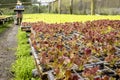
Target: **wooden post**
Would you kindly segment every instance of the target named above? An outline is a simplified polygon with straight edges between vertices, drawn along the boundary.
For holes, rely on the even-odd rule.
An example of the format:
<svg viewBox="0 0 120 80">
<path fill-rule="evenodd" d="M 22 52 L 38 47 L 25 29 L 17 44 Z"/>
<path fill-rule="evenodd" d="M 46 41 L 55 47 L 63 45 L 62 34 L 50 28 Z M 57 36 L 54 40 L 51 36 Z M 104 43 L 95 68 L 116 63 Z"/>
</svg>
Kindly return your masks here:
<svg viewBox="0 0 120 80">
<path fill-rule="evenodd" d="M 95 13 L 95 0 L 91 0 L 91 15 L 94 15 Z"/>
<path fill-rule="evenodd" d="M 70 14 L 73 14 L 73 0 L 70 0 Z"/>
<path fill-rule="evenodd" d="M 58 0 L 58 13 L 61 14 L 61 0 Z"/>
</svg>

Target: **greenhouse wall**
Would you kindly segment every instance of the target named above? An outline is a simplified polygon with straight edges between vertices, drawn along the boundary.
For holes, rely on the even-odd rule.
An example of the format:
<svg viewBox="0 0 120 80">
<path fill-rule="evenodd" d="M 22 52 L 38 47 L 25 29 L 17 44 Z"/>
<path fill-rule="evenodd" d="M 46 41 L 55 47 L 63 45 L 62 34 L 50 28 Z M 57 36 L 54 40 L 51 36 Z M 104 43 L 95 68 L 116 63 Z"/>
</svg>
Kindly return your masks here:
<svg viewBox="0 0 120 80">
<path fill-rule="evenodd" d="M 116 14 L 120 14 L 120 0 L 95 0 L 95 13 L 98 14 L 105 14 L 103 15 L 108 14 L 115 15 Z M 72 2 L 73 6 L 73 9 L 72 7 L 73 14 L 90 14 L 91 8 L 90 9 L 91 4 L 91 0 L 73 0 L 73 4 Z M 61 4 L 60 2 L 61 6 L 60 10 L 62 12 L 60 13 L 67 14 L 65 13 L 70 13 L 70 4 L 71 0 L 61 0 Z M 58 6 L 59 0 L 57 0 L 49 4 L 52 8 L 53 7 L 52 9 L 51 7 L 51 12 L 54 12 L 59 11 L 59 7 Z"/>
</svg>

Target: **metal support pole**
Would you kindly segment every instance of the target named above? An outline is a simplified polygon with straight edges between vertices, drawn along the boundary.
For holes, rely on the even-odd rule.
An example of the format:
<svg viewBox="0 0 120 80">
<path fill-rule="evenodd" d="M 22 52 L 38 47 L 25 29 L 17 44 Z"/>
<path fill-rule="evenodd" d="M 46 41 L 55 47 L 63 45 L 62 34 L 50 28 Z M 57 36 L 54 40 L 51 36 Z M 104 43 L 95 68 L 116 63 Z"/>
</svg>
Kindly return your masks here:
<svg viewBox="0 0 120 80">
<path fill-rule="evenodd" d="M 61 14 L 61 0 L 58 0 L 58 13 Z"/>
<path fill-rule="evenodd" d="M 38 9 L 40 14 L 40 7 L 41 3 L 39 1 L 38 5 L 39 3 L 39 8 Z"/>
<path fill-rule="evenodd" d="M 70 0 L 70 14 L 73 14 L 73 0 Z"/>
<path fill-rule="evenodd" d="M 91 0 L 91 15 L 94 15 L 95 13 L 95 0 Z"/>
<path fill-rule="evenodd" d="M 48 3 L 48 13 L 50 13 L 51 7 L 51 3 Z"/>
</svg>

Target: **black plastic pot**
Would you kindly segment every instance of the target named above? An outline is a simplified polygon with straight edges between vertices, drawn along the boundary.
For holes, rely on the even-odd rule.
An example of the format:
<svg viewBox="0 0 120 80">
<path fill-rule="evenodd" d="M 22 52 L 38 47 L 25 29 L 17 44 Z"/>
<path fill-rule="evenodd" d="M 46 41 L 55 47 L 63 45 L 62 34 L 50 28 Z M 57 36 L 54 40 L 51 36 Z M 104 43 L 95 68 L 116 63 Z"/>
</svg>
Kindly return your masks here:
<svg viewBox="0 0 120 80">
<path fill-rule="evenodd" d="M 44 75 L 40 78 L 43 80 L 50 80 L 47 78 L 47 74 Z"/>
<path fill-rule="evenodd" d="M 120 62 L 116 62 L 116 64 L 115 64 L 117 68 L 120 68 Z"/>
<path fill-rule="evenodd" d="M 52 70 L 51 68 L 46 68 L 46 66 L 42 65 L 41 65 L 43 73 L 44 72 L 46 72 Z"/>
<path fill-rule="evenodd" d="M 106 65 L 113 70 L 115 70 L 117 68 L 116 65 L 110 66 L 111 65 Z"/>
<path fill-rule="evenodd" d="M 76 70 L 77 73 L 81 73 L 85 70 Z"/>
<path fill-rule="evenodd" d="M 27 44 L 29 44 L 29 41 L 27 41 Z"/>
<path fill-rule="evenodd" d="M 120 49 L 120 46 L 116 46 L 116 47 Z"/>
<path fill-rule="evenodd" d="M 104 63 L 100 63 L 102 64 L 99 64 L 99 69 L 104 69 Z"/>
<path fill-rule="evenodd" d="M 35 51 L 37 55 L 38 54 L 41 52 L 37 50 Z"/>
<path fill-rule="evenodd" d="M 101 56 L 101 57 L 98 58 L 102 61 L 104 61 L 105 58 Z"/>
<path fill-rule="evenodd" d="M 30 51 L 30 55 L 32 55 L 32 51 Z"/>
<path fill-rule="evenodd" d="M 112 76 L 117 80 L 120 80 L 120 76 L 118 75 L 114 75 L 116 76 Z"/>
<path fill-rule="evenodd" d="M 113 76 L 115 76 L 114 72 L 108 71 L 107 72 L 106 70 L 102 72 L 102 75 Z"/>
<path fill-rule="evenodd" d="M 31 32 L 31 30 L 26 30 L 27 33 Z"/>
</svg>

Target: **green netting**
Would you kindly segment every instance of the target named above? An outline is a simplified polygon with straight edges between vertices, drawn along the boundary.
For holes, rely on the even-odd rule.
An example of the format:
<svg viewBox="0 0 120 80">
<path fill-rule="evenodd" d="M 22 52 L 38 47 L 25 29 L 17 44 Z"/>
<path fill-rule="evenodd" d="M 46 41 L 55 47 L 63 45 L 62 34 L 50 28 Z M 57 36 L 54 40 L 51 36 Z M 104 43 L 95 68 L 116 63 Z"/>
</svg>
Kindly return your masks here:
<svg viewBox="0 0 120 80">
<path fill-rule="evenodd" d="M 120 14 L 120 0 L 95 0 L 95 13 L 98 14 Z M 73 0 L 73 13 L 76 14 L 90 14 L 91 8 L 90 9 L 91 4 L 91 0 Z M 61 0 L 61 9 L 60 7 L 61 13 L 70 13 L 70 1 L 72 0 Z M 54 1 L 56 2 L 50 3 L 50 5 L 52 8 L 51 7 L 51 12 L 55 12 L 59 11 L 59 5 L 58 4 L 59 0 Z"/>
</svg>

